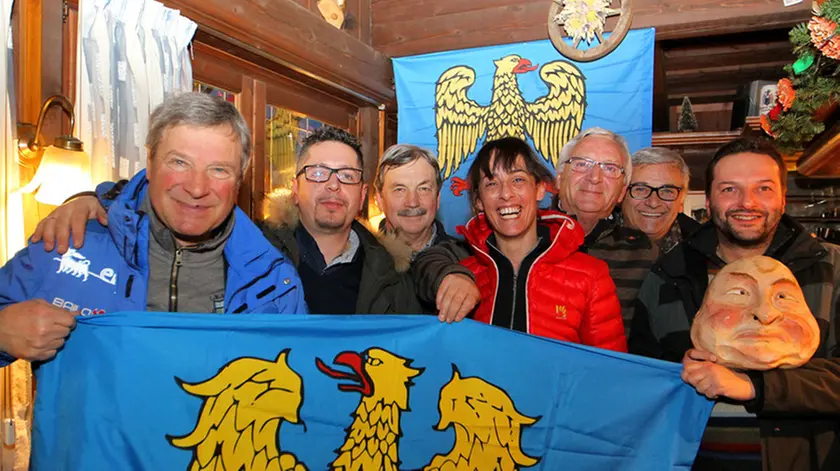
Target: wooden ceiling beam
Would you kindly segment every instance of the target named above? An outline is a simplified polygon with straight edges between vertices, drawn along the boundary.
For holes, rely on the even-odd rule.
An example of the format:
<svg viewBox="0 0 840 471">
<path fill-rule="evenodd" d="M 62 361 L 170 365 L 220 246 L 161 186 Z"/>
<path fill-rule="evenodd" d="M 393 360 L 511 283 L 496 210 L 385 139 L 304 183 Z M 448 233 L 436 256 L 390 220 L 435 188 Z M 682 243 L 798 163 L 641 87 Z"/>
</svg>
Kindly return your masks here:
<svg viewBox="0 0 840 471">
<path fill-rule="evenodd" d="M 792 46 L 788 40 L 769 43 L 744 44 L 715 47 L 697 47 L 673 49 L 664 48 L 665 67 L 670 71 L 726 66 L 733 66 L 748 63 L 762 63 L 782 61 L 793 62 Z"/>
<path fill-rule="evenodd" d="M 328 89 L 339 90 L 369 104 L 394 106 L 395 100 L 392 66 L 389 58 L 346 32 L 335 28 L 306 8 L 292 1 L 204 0 L 162 0 L 167 7 L 179 9 L 182 15 L 196 22 L 200 31 L 299 74 L 307 76 Z"/>
<path fill-rule="evenodd" d="M 372 0 L 373 47 L 390 56 L 402 56 L 548 38 L 546 25 L 550 3 L 543 0 L 424 0 L 414 3 L 403 0 Z M 740 0 L 736 2 L 722 2 L 718 0 L 685 0 L 670 2 L 658 0 L 635 0 L 632 28 L 656 27 L 657 40 L 664 40 L 786 28 L 808 19 L 810 15 L 810 3 L 806 2 L 786 8 L 780 1 L 754 0 Z"/>
<path fill-rule="evenodd" d="M 777 80 L 785 75 L 783 68 L 784 62 L 779 63 L 753 64 L 730 67 L 712 68 L 670 72 L 666 73 L 668 90 L 670 96 L 689 94 L 700 92 L 716 92 L 746 85 L 755 80 Z"/>
<path fill-rule="evenodd" d="M 653 131 L 668 131 L 670 126 L 670 111 L 668 105 L 668 96 L 664 55 L 660 44 L 656 43 L 654 51 L 654 80 L 653 103 Z"/>
</svg>

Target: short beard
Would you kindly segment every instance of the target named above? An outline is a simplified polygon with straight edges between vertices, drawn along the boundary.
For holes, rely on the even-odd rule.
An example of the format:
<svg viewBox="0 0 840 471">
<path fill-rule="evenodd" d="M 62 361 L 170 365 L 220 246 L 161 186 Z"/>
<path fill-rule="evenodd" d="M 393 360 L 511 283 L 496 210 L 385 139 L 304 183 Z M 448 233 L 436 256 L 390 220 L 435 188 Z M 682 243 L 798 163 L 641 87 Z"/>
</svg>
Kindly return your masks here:
<svg viewBox="0 0 840 471">
<path fill-rule="evenodd" d="M 336 233 L 340 231 L 346 227 L 343 221 L 338 221 L 320 220 L 316 218 L 315 222 L 318 227 L 325 232 L 330 233 Z"/>
<path fill-rule="evenodd" d="M 735 210 L 730 210 L 722 214 L 718 211 L 712 211 L 712 220 L 720 235 L 730 244 L 746 249 L 758 247 L 765 243 L 772 238 L 778 225 L 780 217 L 773 221 L 770 213 L 760 212 L 764 218 L 763 225 L 758 236 L 749 238 L 744 238 L 738 235 L 728 221 L 728 216 L 734 213 L 742 213 L 745 211 Z M 769 226 L 774 223 L 773 227 Z"/>
</svg>

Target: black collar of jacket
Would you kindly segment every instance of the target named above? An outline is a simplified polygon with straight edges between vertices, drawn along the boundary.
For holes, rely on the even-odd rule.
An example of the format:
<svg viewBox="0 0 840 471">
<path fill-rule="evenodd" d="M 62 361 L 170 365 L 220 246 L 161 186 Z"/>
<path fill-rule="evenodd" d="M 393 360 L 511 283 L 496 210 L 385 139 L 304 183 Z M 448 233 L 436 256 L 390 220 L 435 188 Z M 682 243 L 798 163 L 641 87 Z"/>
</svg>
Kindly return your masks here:
<svg viewBox="0 0 840 471">
<path fill-rule="evenodd" d="M 695 232 L 702 226 L 699 222 L 683 213 L 678 213 L 675 222 L 679 227 L 683 240 L 691 236 Z"/>
<path fill-rule="evenodd" d="M 695 278 L 702 272 L 703 278 L 707 278 L 707 263 L 710 261 L 721 266 L 725 264 L 716 253 L 718 242 L 716 229 L 711 221 L 701 226 L 683 240 L 675 249 L 661 257 L 653 269 L 672 278 L 686 277 Z M 794 272 L 817 262 L 825 253 L 825 249 L 799 222 L 787 215 L 783 215 L 768 249 L 764 254 L 778 260 L 786 265 Z"/>
<path fill-rule="evenodd" d="M 613 211 L 609 217 L 600 220 L 590 233 L 585 236 L 583 248 L 590 249 L 601 241 L 611 237 L 611 246 L 620 247 L 627 249 L 644 249 L 652 247 L 652 243 L 648 236 L 640 230 L 628 227 L 623 224 L 623 218 L 621 209 L 618 205 Z"/>
</svg>

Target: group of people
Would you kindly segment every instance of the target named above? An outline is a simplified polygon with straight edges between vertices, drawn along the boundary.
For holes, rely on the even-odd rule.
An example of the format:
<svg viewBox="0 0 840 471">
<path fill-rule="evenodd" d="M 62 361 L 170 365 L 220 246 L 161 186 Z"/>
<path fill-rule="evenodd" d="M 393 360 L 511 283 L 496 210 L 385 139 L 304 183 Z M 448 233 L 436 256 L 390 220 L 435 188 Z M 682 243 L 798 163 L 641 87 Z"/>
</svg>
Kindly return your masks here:
<svg viewBox="0 0 840 471">
<path fill-rule="evenodd" d="M 784 211 L 787 176 L 785 162 L 769 142 L 741 137 L 721 147 L 706 171 L 706 206 L 712 220 L 702 225 L 681 213 L 689 182 L 689 169 L 679 154 L 664 148 L 645 148 L 631 155 L 623 137 L 601 128 L 586 129 L 563 147 L 554 178 L 527 143 L 513 136 L 484 143 L 468 172 L 474 215 L 460 230 L 464 242 L 447 233 L 437 220 L 442 182 L 437 159 L 430 151 L 403 143 L 390 147 L 381 158 L 375 176 L 364 176 L 360 144 L 350 133 L 327 126 L 312 133 L 300 144 L 292 189 L 272 196 L 266 221 L 255 223 L 234 206 L 250 153 L 249 131 L 242 117 L 232 104 L 196 92 L 169 98 L 152 114 L 147 138 L 148 168 L 126 182 L 100 184 L 95 194 L 79 194 L 41 222 L 30 243 L 0 270 L 0 367 L 16 359 L 43 360 L 53 357 L 71 332 L 77 315 L 133 310 L 203 313 L 436 314 L 442 322 L 459 321 L 467 317 L 520 332 L 683 363 L 683 379 L 709 398 L 742 403 L 762 420 L 764 469 L 840 469 L 840 369 L 836 312 L 840 299 L 840 248 L 816 239 Z M 689 331 L 712 276 L 727 263 L 763 253 L 790 267 L 823 334 L 816 356 L 801 369 L 738 372 L 716 363 L 713 355 L 692 347 Z M 374 183 L 376 199 L 386 218 L 375 231 L 356 220 L 369 191 L 368 180 Z M 557 193 L 550 209 L 539 208 L 549 188 Z"/>
</svg>

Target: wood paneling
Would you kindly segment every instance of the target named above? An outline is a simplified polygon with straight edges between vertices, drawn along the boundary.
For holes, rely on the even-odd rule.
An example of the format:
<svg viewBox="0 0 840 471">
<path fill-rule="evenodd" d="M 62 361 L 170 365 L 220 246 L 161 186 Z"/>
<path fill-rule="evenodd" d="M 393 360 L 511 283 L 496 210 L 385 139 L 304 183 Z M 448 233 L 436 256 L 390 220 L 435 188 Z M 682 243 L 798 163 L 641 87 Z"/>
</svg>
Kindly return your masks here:
<svg viewBox="0 0 840 471">
<path fill-rule="evenodd" d="M 430 52 L 534 40 L 547 38 L 547 21 L 550 2 L 545 0 L 424 0 L 420 2 L 408 2 L 404 0 L 371 0 L 373 20 L 373 47 L 391 56 L 402 56 Z M 786 8 L 780 0 L 742 0 L 735 2 L 716 0 L 684 0 L 676 1 L 648 0 L 634 0 L 633 28 L 657 27 L 657 40 L 683 38 L 788 27 L 809 18 L 810 1 Z"/>
<path fill-rule="evenodd" d="M 732 103 L 720 103 L 700 104 L 692 103 L 692 106 L 698 126 L 696 132 L 710 132 L 729 129 L 732 119 Z M 681 105 L 671 107 L 670 112 L 670 123 L 669 130 L 676 133 L 678 129 L 678 121 L 681 115 Z"/>
<path fill-rule="evenodd" d="M 265 69 L 200 42 L 194 42 L 195 59 L 193 65 L 193 71 L 195 79 L 239 94 L 242 89 L 243 78 L 246 74 L 256 78 L 265 83 L 267 104 L 285 108 L 309 116 L 336 126 L 347 127 L 348 117 L 357 112 L 358 107 L 333 96 L 295 81 L 269 70 Z"/>
<path fill-rule="evenodd" d="M 361 206 L 362 210 L 362 217 L 368 218 L 368 214 L 370 205 L 369 203 L 374 196 L 375 190 L 372 184 L 375 177 L 380 155 L 379 150 L 379 109 L 372 107 L 366 107 L 360 109 L 358 114 L 356 134 L 360 141 L 362 149 L 363 159 L 364 181 L 369 185 L 366 199 Z"/>
<path fill-rule="evenodd" d="M 261 129 L 264 131 L 265 125 L 257 125 L 260 123 L 265 123 L 264 110 L 263 111 L 263 119 L 257 122 L 255 114 L 256 109 L 260 107 L 256 100 L 255 93 L 255 80 L 251 77 L 245 76 L 242 80 L 241 92 L 236 96 L 236 104 L 249 126 L 252 144 L 257 140 L 257 132 Z M 252 202 L 254 171 L 254 166 L 250 165 L 243 176 L 237 203 L 241 210 L 251 218 L 254 218 Z M 250 155 L 253 162 L 255 154 L 253 146 Z M 264 132 L 261 136 L 264 142 Z"/>
<path fill-rule="evenodd" d="M 804 175 L 811 177 L 840 177 L 840 158 L 837 157 L 840 153 L 840 123 L 837 123 L 825 132 L 805 150 L 797 163 L 798 171 Z"/>
<path fill-rule="evenodd" d="M 654 50 L 654 82 L 653 101 L 654 105 L 653 110 L 653 132 L 663 132 L 669 130 L 669 117 L 668 98 L 667 83 L 665 65 L 665 57 L 661 45 L 657 43 Z"/>
<path fill-rule="evenodd" d="M 393 103 L 395 99 L 392 87 L 392 71 L 389 59 L 358 39 L 329 25 L 319 15 L 296 3 L 286 0 L 269 2 L 258 0 L 165 0 L 164 5 L 181 10 L 181 14 L 198 23 L 200 30 L 284 67 L 323 83 L 326 88 L 343 89 L 372 104 Z"/>
</svg>

